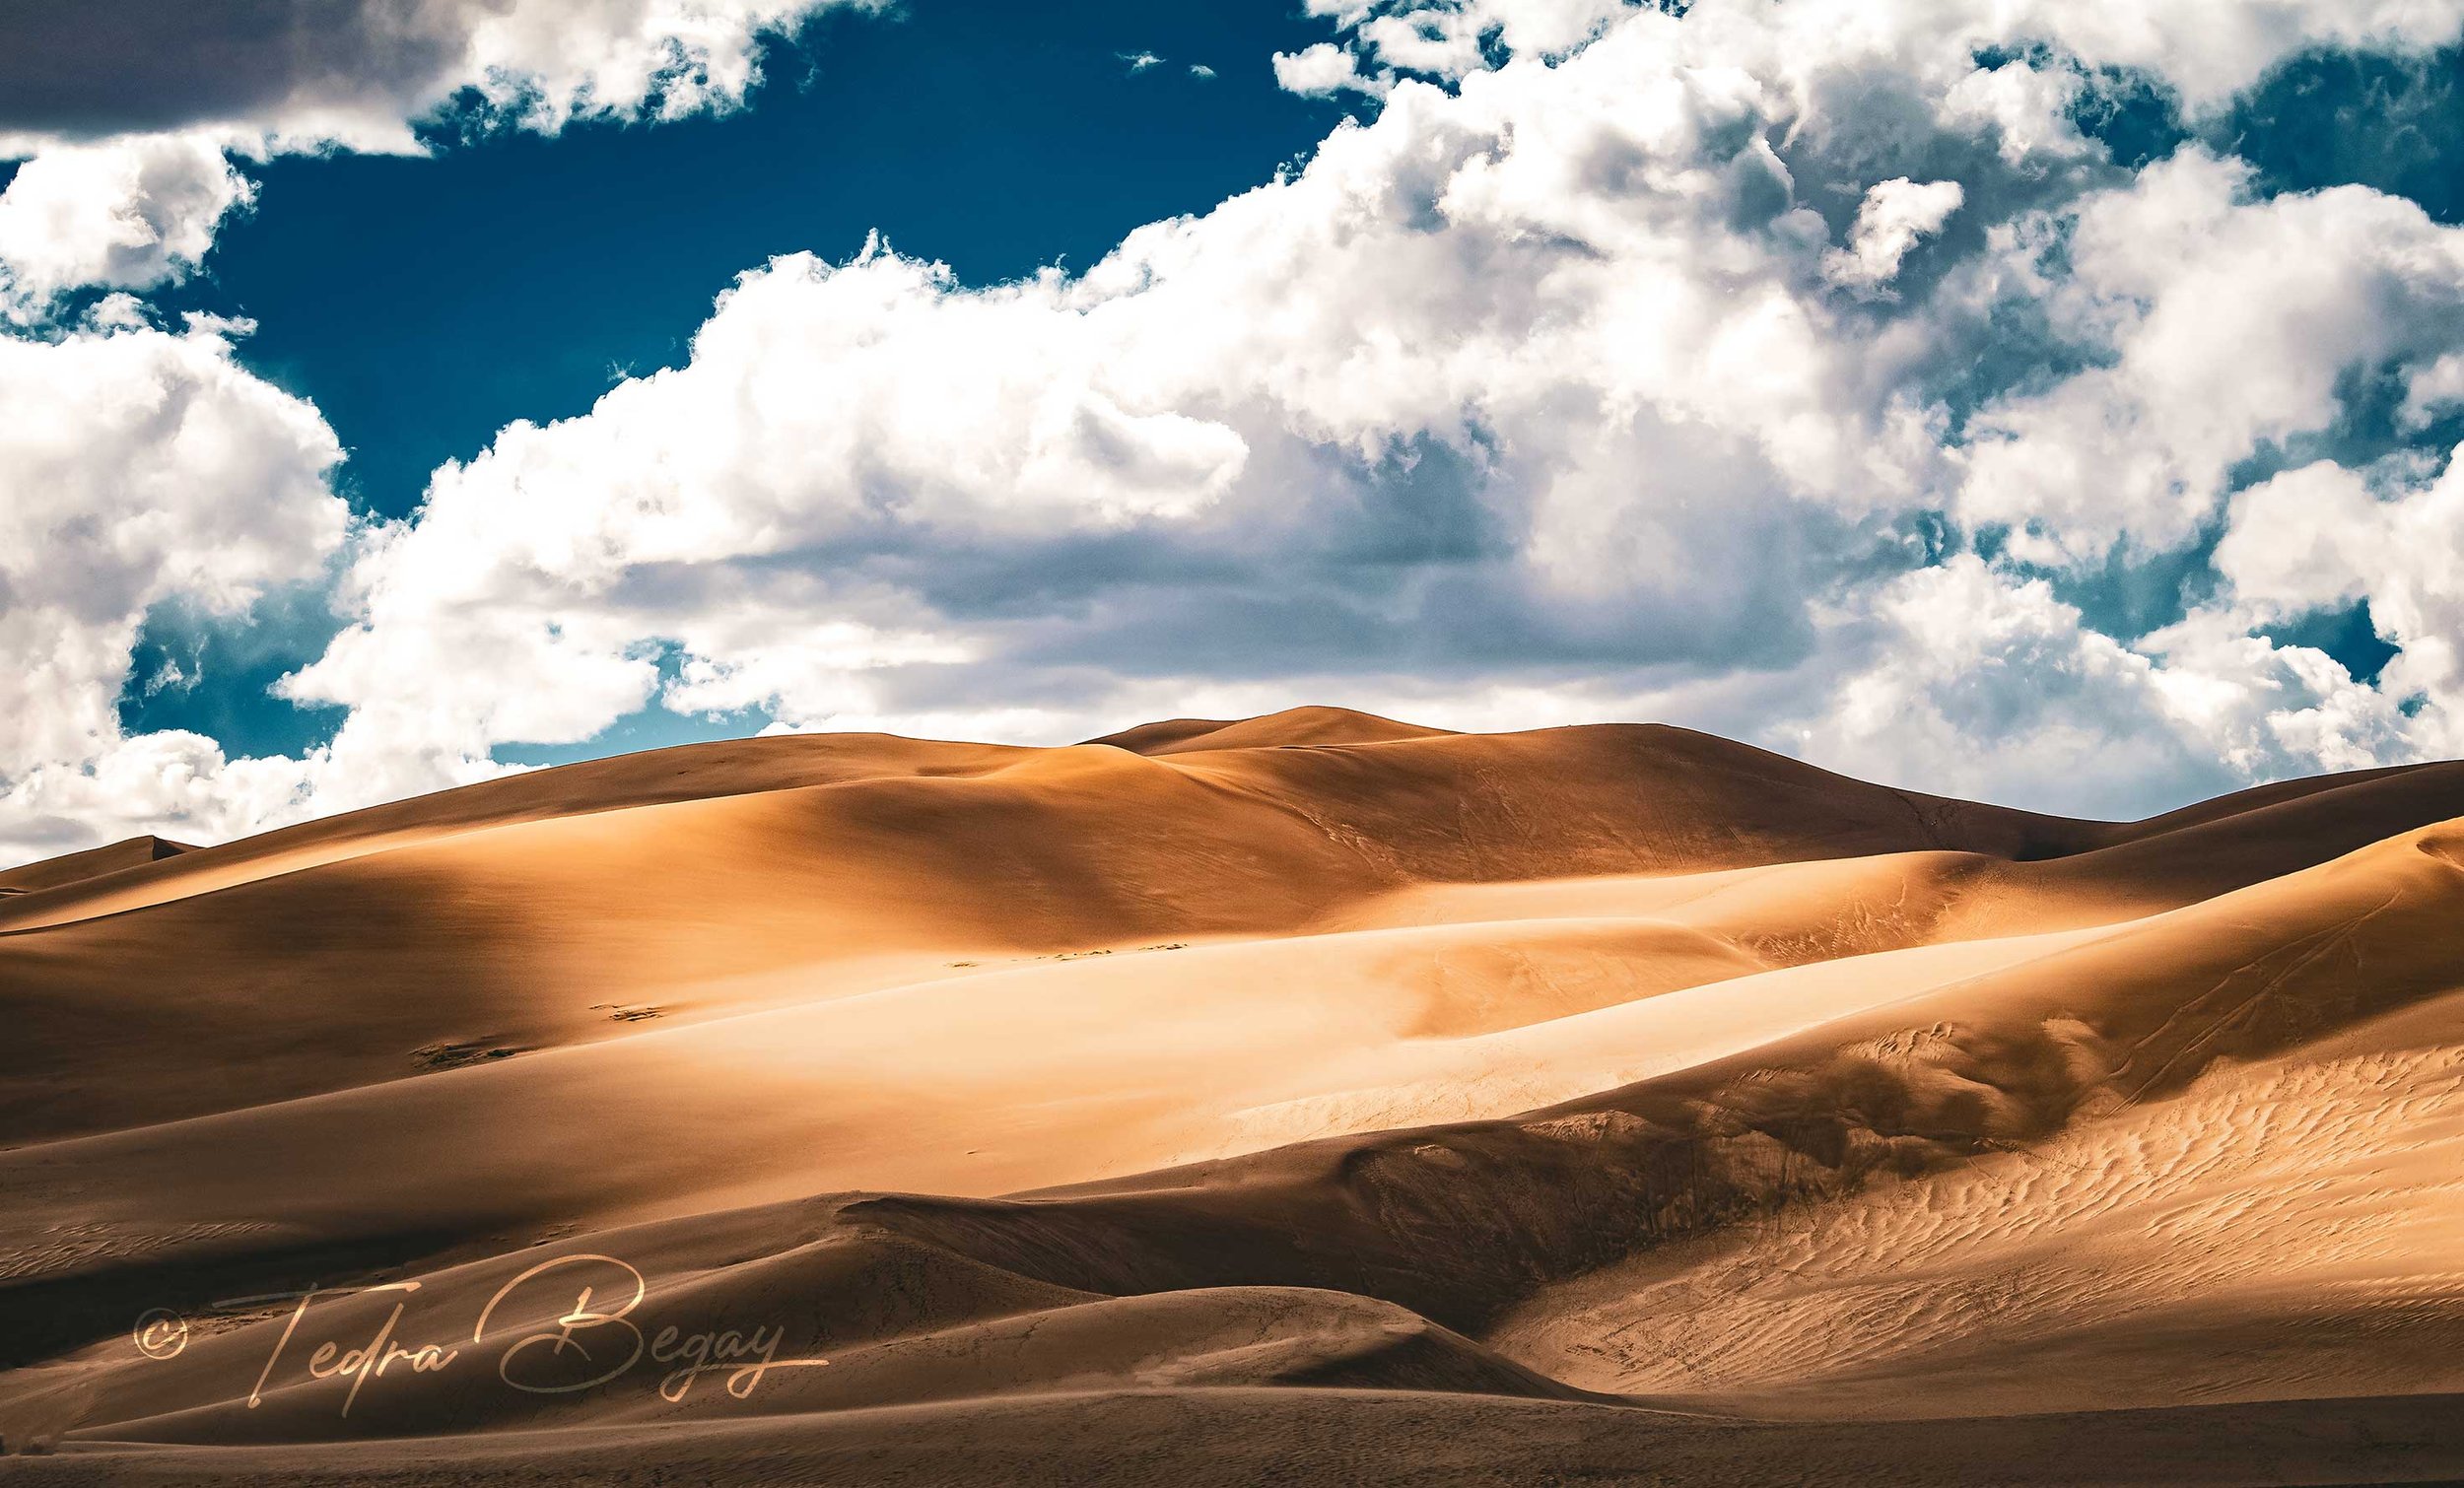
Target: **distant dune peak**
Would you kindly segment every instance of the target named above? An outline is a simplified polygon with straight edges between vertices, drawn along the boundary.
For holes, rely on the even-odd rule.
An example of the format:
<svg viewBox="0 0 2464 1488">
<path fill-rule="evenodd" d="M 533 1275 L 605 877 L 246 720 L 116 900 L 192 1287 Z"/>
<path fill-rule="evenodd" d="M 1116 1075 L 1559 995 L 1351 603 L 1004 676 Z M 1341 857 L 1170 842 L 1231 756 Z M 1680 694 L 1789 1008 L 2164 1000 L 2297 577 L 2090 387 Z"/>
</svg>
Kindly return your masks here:
<svg viewBox="0 0 2464 1488">
<path fill-rule="evenodd" d="M 1451 731 L 1415 725 L 1357 710 L 1326 706 L 1304 706 L 1245 719 L 1175 719 L 1146 724 L 1088 741 L 1151 755 L 1233 749 L 1376 743 L 1445 735 Z"/>
<path fill-rule="evenodd" d="M 150 835 L 126 839 L 103 846 L 40 860 L 0 873 L 0 893 L 22 894 L 35 892 L 137 867 L 198 849 L 192 845 Z"/>
</svg>

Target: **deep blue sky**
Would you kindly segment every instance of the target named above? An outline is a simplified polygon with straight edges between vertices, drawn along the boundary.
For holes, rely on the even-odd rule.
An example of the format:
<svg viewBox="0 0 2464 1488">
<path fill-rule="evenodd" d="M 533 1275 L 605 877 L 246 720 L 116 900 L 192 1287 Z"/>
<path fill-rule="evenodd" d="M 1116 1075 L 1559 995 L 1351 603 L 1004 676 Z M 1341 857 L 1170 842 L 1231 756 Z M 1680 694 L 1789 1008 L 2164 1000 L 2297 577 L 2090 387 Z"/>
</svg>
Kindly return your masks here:
<svg viewBox="0 0 2464 1488">
<path fill-rule="evenodd" d="M 798 249 L 845 259 L 877 228 L 903 252 L 946 261 L 971 285 L 1014 278 L 1056 261 L 1082 270 L 1138 224 L 1212 207 L 1314 146 L 1343 110 L 1277 90 L 1269 58 L 1330 36 L 1291 0 L 1219 0 L 1170 7 L 1117 0 L 1053 7 L 994 0 L 908 0 L 892 13 L 830 12 L 768 54 L 765 83 L 739 112 L 673 123 L 579 126 L 554 139 L 508 133 L 465 142 L 441 133 L 431 158 L 290 157 L 250 169 L 260 188 L 254 212 L 225 227 L 202 276 L 164 302 L 254 319 L 241 361 L 318 407 L 350 452 L 339 485 L 361 510 L 394 517 L 413 510 L 435 466 L 477 454 L 505 423 L 580 415 L 619 377 L 681 363 L 716 295 L 740 272 Z M 337 624 L 310 595 L 233 629 L 163 613 L 151 620 L 122 711 L 129 728 L 196 727 L 238 754 L 292 752 L 327 736 L 338 718 L 272 703 L 261 689 L 318 653 Z M 216 677 L 214 688 L 142 690 L 168 659 Z M 1166 60 L 1134 74 L 1121 54 L 1141 51 Z"/>
</svg>

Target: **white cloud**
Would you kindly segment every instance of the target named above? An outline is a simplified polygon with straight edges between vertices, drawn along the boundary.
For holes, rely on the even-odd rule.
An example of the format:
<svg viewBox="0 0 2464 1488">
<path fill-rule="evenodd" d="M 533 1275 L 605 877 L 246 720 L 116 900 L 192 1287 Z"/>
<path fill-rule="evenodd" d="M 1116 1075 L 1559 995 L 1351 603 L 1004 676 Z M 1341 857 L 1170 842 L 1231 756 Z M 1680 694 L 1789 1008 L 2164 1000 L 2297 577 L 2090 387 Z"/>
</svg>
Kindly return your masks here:
<svg viewBox="0 0 2464 1488">
<path fill-rule="evenodd" d="M 1171 627 L 1214 628 L 1208 607 L 1341 605 L 1355 576 L 1409 579 L 1373 623 L 1404 640 L 1419 625 L 1462 625 L 1412 569 L 1346 551 L 1393 540 L 1372 503 L 1417 504 L 1441 467 L 1463 482 L 1456 545 L 1504 544 L 1456 564 L 1469 596 L 1555 647 L 1675 651 L 1791 601 L 1785 559 L 1808 521 L 1797 502 L 1864 504 L 1876 478 L 1908 483 L 1906 419 L 1854 385 L 1819 304 L 1797 297 L 1821 241 L 1812 227 L 1759 242 L 1730 239 L 1731 189 L 1696 164 L 1702 141 L 1752 106 L 1732 86 L 1636 47 L 1623 65 L 1505 73 L 1474 99 L 1407 84 L 1373 126 L 1337 132 L 1304 173 L 1193 219 L 1144 228 L 1089 274 L 969 292 L 930 267 L 875 251 L 838 268 L 795 256 L 744 279 L 698 335 L 689 367 L 620 386 L 588 418 L 510 430 L 478 461 L 439 473 L 422 516 L 362 559 L 357 626 L 292 684 L 296 695 L 376 713 L 417 707 L 403 726 L 473 751 L 496 741 L 582 738 L 646 699 L 659 645 L 684 647 L 689 707 L 743 706 L 757 677 L 780 715 L 804 722 L 944 706 L 934 692 L 983 686 L 976 661 L 1028 692 L 1068 685 L 1074 655 L 1037 676 L 1036 650 L 1156 652 Z M 781 661 L 794 618 L 821 612 L 858 627 L 824 665 Z M 1631 177 L 1583 189 L 1581 160 L 1619 146 L 1641 157 Z M 1725 260 L 1726 285 L 1694 283 L 1672 271 L 1707 251 Z M 1056 591 L 1058 615 L 969 593 L 965 573 L 994 596 Z M 1295 634 L 1257 659 L 1277 666 L 1322 642 Z M 1739 531 L 1766 533 L 1781 551 L 1718 552 Z M 1683 617 L 1683 636 L 1634 635 L 1650 614 Z M 477 675 L 449 660 L 478 652 L 497 660 Z M 1758 171 L 1766 152 L 1731 144 Z"/>
<path fill-rule="evenodd" d="M 1914 182 L 1903 176 L 1873 184 L 1861 204 L 1847 247 L 1824 253 L 1821 272 L 1828 281 L 1859 294 L 1878 295 L 1895 277 L 1906 254 L 1920 239 L 1938 234 L 1965 197 L 1957 181 Z"/>
<path fill-rule="evenodd" d="M 186 275 L 202 260 L 224 216 L 251 200 L 252 188 L 213 144 L 183 135 L 131 137 L 105 144 L 54 150 L 23 165 L 0 197 L 0 310 L 30 316 L 66 289 L 90 284 L 129 289 L 152 287 Z"/>
<path fill-rule="evenodd" d="M 468 38 L 461 62 L 418 96 L 423 102 L 445 87 L 476 86 L 496 107 L 512 111 L 527 126 L 551 131 L 578 117 L 678 117 L 739 103 L 759 77 L 758 46 L 763 34 L 787 29 L 834 2 L 872 9 L 876 0 L 500 0 L 497 4 L 465 8 Z"/>
<path fill-rule="evenodd" d="M 1500 53 L 1529 59 L 1560 57 L 1601 33 L 1677 11 L 1695 37 L 1718 37 L 1724 62 L 1747 66 L 1803 99 L 1821 74 L 1888 74 L 1944 89 L 1973 74 L 1976 55 L 1994 49 L 2024 53 L 2037 43 L 2055 50 L 2057 67 L 2135 70 L 2160 78 L 2195 111 L 2214 110 L 2287 59 L 2313 50 L 2429 51 L 2464 35 L 2464 0 L 2163 0 L 2131 6 L 2084 5 L 2058 0 L 1697 0 L 1679 7 L 1653 0 L 1310 0 L 1305 9 L 1344 30 L 1364 77 L 1389 80 L 1399 71 L 1455 79 L 1488 67 Z"/>
<path fill-rule="evenodd" d="M 2464 353 L 2448 353 L 2426 365 L 2416 365 L 2407 374 L 2406 396 L 2399 410 L 2399 421 L 2407 432 L 2419 432 L 2437 419 L 2464 405 Z"/>
<path fill-rule="evenodd" d="M 1810 691 L 1815 708 L 1775 727 L 1775 738 L 1837 770 L 1943 794 L 1982 796 L 2089 814 L 2136 816 L 2154 799 L 2185 799 L 2226 788 L 2235 778 L 2173 713 L 2162 675 L 2151 659 L 2085 626 L 2077 609 L 2058 600 L 2042 580 L 2016 580 L 1967 556 L 1909 574 L 1852 601 L 1837 617 L 1833 639 L 1815 664 L 1830 675 Z"/>
<path fill-rule="evenodd" d="M 2192 148 L 2151 168 L 2126 187 L 2089 196 L 2068 214 L 2069 234 L 2042 233 L 2019 251 L 2058 244 L 2069 271 L 2046 295 L 2056 328 L 2099 364 L 2037 391 L 2018 391 L 1979 412 L 1959 511 L 1973 522 L 2022 525 L 2018 551 L 2044 563 L 2095 557 L 2125 537 L 2156 550 L 2184 544 L 2218 509 L 2233 467 L 2263 449 L 2329 430 L 2347 410 L 2339 382 L 2350 372 L 2419 366 L 2433 388 L 2435 360 L 2464 337 L 2464 232 L 2434 224 L 2413 203 L 2354 186 L 2259 202 L 2247 195 L 2247 167 Z"/>
<path fill-rule="evenodd" d="M 1331 97 L 1347 90 L 1379 95 L 1386 91 L 1386 85 L 1362 75 L 1351 52 L 1331 42 L 1319 42 L 1296 53 L 1274 53 L 1272 65 L 1278 88 L 1305 97 Z"/>
<path fill-rule="evenodd" d="M 467 94 L 503 120 L 551 132 L 578 118 L 672 118 L 739 102 L 758 77 L 760 40 L 834 3 L 872 8 L 876 0 L 271 0 L 260 15 L 236 23 L 230 9 L 175 0 L 123 0 L 111 29 L 83 23 L 72 7 L 13 17 L 11 46 L 0 64 L 0 155 L 81 140 L 178 130 L 226 140 L 255 138 L 281 147 L 406 151 L 417 148 L 407 125 Z M 150 46 L 133 54 L 124 37 L 146 36 Z"/>
<path fill-rule="evenodd" d="M 1530 59 L 1556 59 L 1568 54 L 1628 14 L 1638 0 L 1311 0 L 1306 9 L 1351 33 L 1364 59 L 1376 68 L 1457 79 L 1487 65 L 1494 49 Z"/>
<path fill-rule="evenodd" d="M 2218 105 L 2287 58 L 2311 50 L 2424 51 L 2452 43 L 2464 28 L 2464 11 L 2448 0 L 2278 0 L 2269 4 L 2242 0 L 2184 0 L 2128 6 L 2081 5 L 2062 0 L 2026 0 L 2004 10 L 2007 36 L 2041 36 L 2067 47 L 2088 66 L 2139 69 L 2165 77 L 2194 107 Z"/>
<path fill-rule="evenodd" d="M 51 841 L 66 820 L 87 833 L 105 821 L 181 821 L 197 791 L 215 790 L 212 768 L 171 770 L 164 761 L 219 754 L 204 740 L 123 737 L 115 710 L 139 627 L 152 607 L 176 597 L 210 613 L 238 615 L 270 586 L 316 580 L 343 539 L 348 514 L 324 479 L 342 452 L 315 410 L 241 371 L 232 360 L 233 326 L 199 320 L 181 335 L 147 326 L 123 303 L 51 342 L 0 337 L 0 648 L 18 662 L 0 682 L 0 842 L 20 846 Z"/>
<path fill-rule="evenodd" d="M 2262 779 L 2367 767 L 2415 749 L 2391 697 L 2357 682 L 2321 651 L 2272 643 L 2225 615 L 2205 611 L 2130 646 L 2094 629 L 2043 579 L 2020 578 L 1965 554 L 1850 596 L 1832 615 L 1822 646 L 1792 674 L 1792 696 L 1814 704 L 1793 713 L 1782 700 L 1758 698 L 1754 715 L 1729 725 L 1850 774 L 1940 793 L 1984 797 L 2068 813 L 2129 818 Z"/>
<path fill-rule="evenodd" d="M 217 224 L 253 194 L 228 158 L 333 149 L 418 154 L 414 125 L 446 109 L 472 109 L 484 123 L 553 133 L 580 119 L 669 119 L 738 105 L 758 79 L 761 40 L 835 3 L 873 8 L 874 0 L 346 0 L 234 27 L 227 9 L 170 0 L 139 0 L 108 29 L 84 24 L 74 6 L 13 17 L 9 47 L 0 54 L 0 160 L 25 160 L 0 204 L 0 315 L 23 322 L 40 314 L 61 292 L 86 286 L 148 289 L 193 271 L 211 246 Z M 150 47 L 133 57 L 115 36 L 145 34 Z"/>
<path fill-rule="evenodd" d="M 2451 450 L 2436 473 L 2410 478 L 2402 464 L 2383 472 L 2363 472 L 2322 462 L 2290 471 L 2236 495 L 2215 564 L 2229 587 L 2225 612 L 2246 623 L 2267 623 L 2365 601 L 2378 635 L 2401 649 L 2386 665 L 2377 692 L 2391 703 L 2411 700 L 2417 711 L 2399 726 L 2416 754 L 2464 755 L 2464 467 Z"/>
</svg>

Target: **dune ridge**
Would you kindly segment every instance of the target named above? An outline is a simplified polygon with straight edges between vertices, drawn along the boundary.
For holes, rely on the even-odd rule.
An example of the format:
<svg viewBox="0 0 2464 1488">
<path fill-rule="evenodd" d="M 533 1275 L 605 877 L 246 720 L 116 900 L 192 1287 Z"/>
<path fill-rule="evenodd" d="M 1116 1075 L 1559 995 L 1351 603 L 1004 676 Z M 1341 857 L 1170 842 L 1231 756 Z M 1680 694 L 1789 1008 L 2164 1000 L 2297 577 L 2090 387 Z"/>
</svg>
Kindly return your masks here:
<svg viewBox="0 0 2464 1488">
<path fill-rule="evenodd" d="M 0 1028 L 0 1446 L 56 1445 L 28 1481 L 277 1481 L 329 1463 L 411 1481 L 628 1481 L 722 1455 L 956 1482 L 998 1460 L 1022 1480 L 1133 1457 L 1157 1480 L 1238 1481 L 1234 1468 L 1509 1482 L 1516 1453 L 1639 1481 L 1716 1482 L 1724 1462 L 1886 1482 L 1889 1424 L 1921 1417 L 1944 1429 L 1913 1460 L 1946 1481 L 2032 1481 L 2013 1443 L 2079 1444 L 2087 1481 L 2361 1481 L 2464 1469 L 2464 1435 L 2432 1423 L 2464 1385 L 2464 1279 L 2450 1259 L 2464 1120 L 2464 765 L 2432 765 L 2268 785 L 2135 824 L 2070 821 L 1873 785 L 1684 729 L 1615 725 L 1471 736 L 1315 708 L 1250 720 L 1176 720 L 1045 750 L 846 735 L 736 740 L 544 771 L 206 848 L 106 848 L 1 877 Z M 670 1381 L 652 1362 L 573 1393 L 527 1393 L 479 1363 L 639 1284 L 642 1334 L 775 1330 L 783 1366 L 737 1396 L 724 1370 Z M 280 1293 L 369 1287 L 314 1303 L 316 1338 L 460 1339 L 468 1365 L 314 1378 Z M 2185 1454 L 2224 1423 L 2274 1454 L 2166 1478 L 2112 1446 Z M 190 1320 L 175 1358 L 134 1348 L 129 1319 L 160 1307 Z M 1322 1439 L 1336 1420 L 1391 1438 L 1381 1474 Z"/>
</svg>

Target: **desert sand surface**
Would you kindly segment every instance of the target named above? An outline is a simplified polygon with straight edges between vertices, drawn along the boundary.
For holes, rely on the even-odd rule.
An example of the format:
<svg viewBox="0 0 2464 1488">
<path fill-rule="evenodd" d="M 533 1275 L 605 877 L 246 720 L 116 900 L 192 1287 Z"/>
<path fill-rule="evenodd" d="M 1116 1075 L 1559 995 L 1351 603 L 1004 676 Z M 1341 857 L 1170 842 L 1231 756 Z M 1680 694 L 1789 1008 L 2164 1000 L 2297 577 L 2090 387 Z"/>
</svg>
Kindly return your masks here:
<svg viewBox="0 0 2464 1488">
<path fill-rule="evenodd" d="M 1476 736 L 1312 708 L 1247 720 L 1176 719 L 1051 750 L 835 734 L 731 740 L 541 771 L 203 848 L 143 839 L 0 874 L 0 1482 L 173 1484 L 1404 1482 L 2314 1484 L 2464 1481 L 2464 764 L 2284 781 L 2135 824 L 2070 821 L 1865 783 L 1707 735 L 1634 724 Z"/>
</svg>

